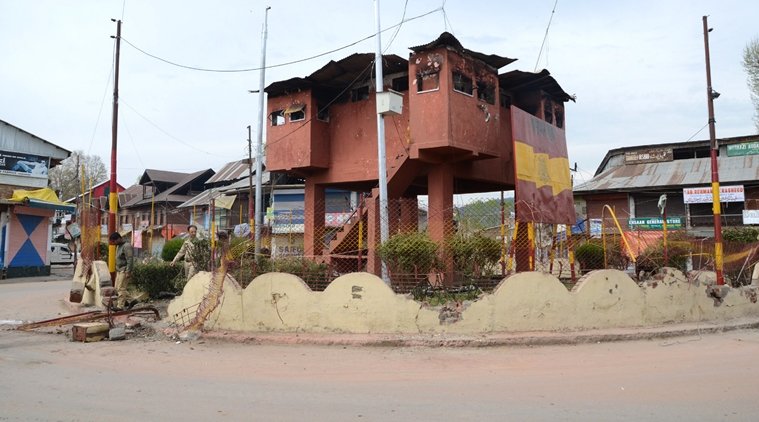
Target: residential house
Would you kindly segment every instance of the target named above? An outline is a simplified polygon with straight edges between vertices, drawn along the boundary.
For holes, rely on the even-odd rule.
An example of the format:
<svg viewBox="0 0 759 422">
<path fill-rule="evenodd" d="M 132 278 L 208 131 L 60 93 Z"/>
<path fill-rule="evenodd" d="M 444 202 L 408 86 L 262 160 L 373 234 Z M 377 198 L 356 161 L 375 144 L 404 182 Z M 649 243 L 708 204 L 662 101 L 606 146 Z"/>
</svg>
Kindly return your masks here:
<svg viewBox="0 0 759 422">
<path fill-rule="evenodd" d="M 119 193 L 119 211 L 117 224 L 122 235 L 131 234 L 133 245 L 140 255 L 159 255 L 166 240 L 186 230 L 190 220 L 190 211 L 178 206 L 204 191 L 205 182 L 215 174 L 212 168 L 191 173 L 184 173 L 152 169 L 146 169 L 140 178 L 138 184 L 130 187 Z"/>
</svg>

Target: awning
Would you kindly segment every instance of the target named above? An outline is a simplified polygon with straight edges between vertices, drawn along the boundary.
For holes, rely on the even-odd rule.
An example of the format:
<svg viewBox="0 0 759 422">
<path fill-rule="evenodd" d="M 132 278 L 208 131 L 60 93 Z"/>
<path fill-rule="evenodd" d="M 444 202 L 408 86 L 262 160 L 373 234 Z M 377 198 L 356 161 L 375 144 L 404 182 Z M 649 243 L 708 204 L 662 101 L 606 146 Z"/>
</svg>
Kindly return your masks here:
<svg viewBox="0 0 759 422">
<path fill-rule="evenodd" d="M 293 104 L 287 107 L 284 111 L 285 115 L 294 113 L 302 111 L 305 107 L 305 104 L 300 103 L 298 104 Z"/>
<path fill-rule="evenodd" d="M 236 198 L 236 195 L 223 195 L 215 198 L 214 204 L 216 208 L 221 208 L 229 210 L 231 209 Z"/>
<path fill-rule="evenodd" d="M 73 204 L 67 204 L 60 201 L 54 191 L 49 188 L 41 188 L 43 189 L 29 190 L 14 190 L 12 195 L 8 203 L 23 205 L 36 208 L 40 208 L 58 210 L 68 211 L 72 212 L 76 210 L 76 206 Z"/>
</svg>

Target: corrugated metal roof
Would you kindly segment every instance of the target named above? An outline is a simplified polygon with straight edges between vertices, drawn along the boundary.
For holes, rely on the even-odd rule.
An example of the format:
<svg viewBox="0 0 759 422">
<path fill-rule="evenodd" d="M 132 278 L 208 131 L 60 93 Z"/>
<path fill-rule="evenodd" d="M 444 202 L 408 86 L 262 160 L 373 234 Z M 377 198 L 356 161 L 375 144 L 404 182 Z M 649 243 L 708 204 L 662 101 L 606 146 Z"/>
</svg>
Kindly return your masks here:
<svg viewBox="0 0 759 422">
<path fill-rule="evenodd" d="M 459 52 L 470 56 L 482 61 L 497 70 L 517 60 L 517 59 L 510 58 L 492 54 L 488 55 L 478 52 L 466 49 L 463 46 L 456 37 L 448 32 L 443 32 L 437 39 L 429 43 L 419 46 L 409 47 L 410 50 L 417 52 L 428 50 L 440 47 L 449 47 Z"/>
<path fill-rule="evenodd" d="M 574 193 L 613 191 L 630 191 L 651 188 L 700 186 L 711 184 L 711 166 L 709 158 L 695 158 L 665 162 L 624 165 L 611 169 L 595 177 L 589 181 L 573 188 Z M 759 185 L 759 156 L 748 156 L 726 157 L 718 158 L 719 178 L 721 183 L 738 183 L 754 185 Z"/>
<path fill-rule="evenodd" d="M 219 184 L 223 182 L 232 182 L 248 176 L 249 165 L 247 164 L 247 160 L 239 160 L 225 164 L 216 174 L 206 181 L 206 185 L 210 185 Z M 255 157 L 252 165 L 255 167 Z"/>
<path fill-rule="evenodd" d="M 500 87 L 506 90 L 517 92 L 528 89 L 532 90 L 537 89 L 541 89 L 554 97 L 565 102 L 570 100 L 574 102 L 575 98 L 565 92 L 554 78 L 550 74 L 548 70 L 544 69 L 540 73 L 527 72 L 516 70 L 504 73 L 499 76 L 499 81 Z"/>
<path fill-rule="evenodd" d="M 207 189 L 206 190 L 177 206 L 179 208 L 185 208 L 195 206 L 204 206 L 210 204 L 210 199 L 233 192 L 244 190 L 247 191 L 249 188 L 249 181 L 247 177 L 229 185 Z M 270 173 L 265 170 L 262 174 L 262 184 L 267 184 L 270 180 Z"/>
<path fill-rule="evenodd" d="M 283 81 L 274 82 L 265 88 L 265 92 L 271 97 L 275 97 L 302 90 L 317 87 L 324 89 L 328 92 L 338 92 L 354 84 L 361 83 L 370 78 L 373 74 L 368 68 L 375 58 L 375 53 L 354 53 L 338 61 L 331 61 L 310 75 L 304 78 L 293 78 Z M 408 70 L 408 61 L 396 55 L 383 55 L 383 73 L 388 74 L 398 73 Z M 363 78 L 358 77 L 365 73 Z"/>
</svg>

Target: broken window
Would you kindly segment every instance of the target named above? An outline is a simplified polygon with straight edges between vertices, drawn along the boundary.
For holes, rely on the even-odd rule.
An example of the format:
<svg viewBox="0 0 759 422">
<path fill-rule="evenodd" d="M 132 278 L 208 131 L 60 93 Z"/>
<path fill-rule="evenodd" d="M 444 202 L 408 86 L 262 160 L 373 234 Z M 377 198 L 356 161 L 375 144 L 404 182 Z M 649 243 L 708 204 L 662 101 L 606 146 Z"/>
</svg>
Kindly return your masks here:
<svg viewBox="0 0 759 422">
<path fill-rule="evenodd" d="M 289 116 L 290 121 L 292 122 L 305 120 L 305 104 L 293 104 L 284 110 L 284 114 Z"/>
<path fill-rule="evenodd" d="M 485 101 L 490 104 L 495 104 L 495 88 L 494 86 L 481 81 L 477 82 L 478 95 L 478 99 Z"/>
<path fill-rule="evenodd" d="M 473 95 L 473 83 L 472 78 L 467 76 L 462 73 L 454 71 L 453 74 L 453 87 L 454 91 L 460 92 L 469 95 Z"/>
<path fill-rule="evenodd" d="M 544 97 L 543 102 L 543 119 L 547 122 L 552 124 L 554 119 L 553 110 L 553 102 L 549 99 Z"/>
<path fill-rule="evenodd" d="M 284 110 L 277 110 L 273 112 L 270 115 L 271 126 L 280 126 L 285 124 L 285 119 Z"/>
<path fill-rule="evenodd" d="M 408 91 L 409 87 L 409 80 L 408 76 L 404 76 L 402 77 L 394 78 L 392 81 L 391 88 L 396 91 L 401 92 Z"/>
<path fill-rule="evenodd" d="M 325 122 L 329 122 L 329 107 L 327 106 L 321 105 L 317 105 L 317 120 Z"/>
<path fill-rule="evenodd" d="M 562 104 L 556 104 L 554 111 L 556 126 L 560 128 L 563 128 L 564 122 L 564 109 Z"/>
<path fill-rule="evenodd" d="M 365 100 L 369 98 L 369 85 L 361 87 L 352 90 L 351 93 L 351 101 L 354 102 Z"/>
<path fill-rule="evenodd" d="M 511 96 L 506 93 L 505 90 L 501 89 L 499 91 L 499 99 L 501 107 L 508 108 L 511 106 Z"/>
<path fill-rule="evenodd" d="M 439 89 L 439 73 L 435 73 L 419 74 L 416 81 L 417 87 L 417 92 L 421 92 L 434 90 Z"/>
</svg>

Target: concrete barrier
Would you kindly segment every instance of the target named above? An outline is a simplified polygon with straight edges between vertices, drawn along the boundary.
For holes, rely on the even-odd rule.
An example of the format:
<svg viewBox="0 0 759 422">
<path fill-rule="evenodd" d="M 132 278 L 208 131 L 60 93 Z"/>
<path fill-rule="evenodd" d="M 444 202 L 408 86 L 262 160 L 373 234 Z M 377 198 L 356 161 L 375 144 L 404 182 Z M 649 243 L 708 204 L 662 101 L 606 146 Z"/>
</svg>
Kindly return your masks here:
<svg viewBox="0 0 759 422">
<path fill-rule="evenodd" d="M 687 277 L 677 270 L 665 269 L 653 280 L 639 285 L 623 272 L 615 270 L 594 271 L 581 278 L 570 292 L 555 276 L 537 272 L 518 273 L 504 279 L 492 294 L 486 294 L 475 301 L 432 307 L 413 300 L 409 295 L 396 294 L 376 276 L 366 273 L 354 273 L 337 278 L 322 292 L 314 292 L 297 276 L 281 273 L 271 273 L 259 276 L 243 290 L 227 275 L 221 302 L 205 323 L 205 328 L 253 332 L 415 333 L 475 333 L 575 330 L 621 327 L 636 327 L 675 323 L 707 321 L 725 321 L 738 318 L 759 316 L 756 285 L 730 289 L 723 301 L 716 301 L 707 293 L 708 277 Z M 193 309 L 202 299 L 209 286 L 211 273 L 201 272 L 189 280 L 182 294 L 169 304 L 169 317 L 193 314 Z"/>
</svg>

